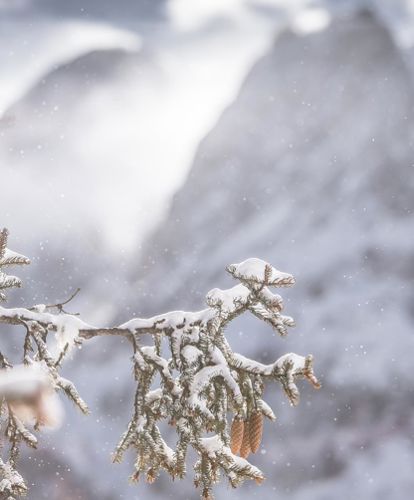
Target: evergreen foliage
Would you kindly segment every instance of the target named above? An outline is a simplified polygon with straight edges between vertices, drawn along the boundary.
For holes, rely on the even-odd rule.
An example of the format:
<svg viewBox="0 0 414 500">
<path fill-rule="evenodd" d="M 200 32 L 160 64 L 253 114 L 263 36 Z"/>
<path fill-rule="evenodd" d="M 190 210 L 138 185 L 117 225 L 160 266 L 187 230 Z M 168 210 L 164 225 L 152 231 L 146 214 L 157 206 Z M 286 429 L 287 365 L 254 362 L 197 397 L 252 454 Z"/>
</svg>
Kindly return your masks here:
<svg viewBox="0 0 414 500">
<path fill-rule="evenodd" d="M 39 426 L 53 424 L 54 416 L 49 401 L 57 391 L 62 391 L 85 415 L 90 411 L 72 382 L 62 377 L 59 372 L 61 364 L 73 345 L 101 335 L 119 335 L 130 340 L 133 352 L 132 362 L 136 388 L 131 419 L 113 454 L 113 462 L 120 462 L 128 449 L 133 449 L 136 457 L 131 478 L 134 483 L 144 476 L 151 484 L 163 469 L 174 478 L 183 478 L 186 473 L 187 448 L 192 447 L 197 453 L 194 482 L 204 499 L 213 498 L 212 487 L 224 475 L 235 488 L 248 478 L 261 484 L 264 474 L 246 459 L 259 450 L 263 432 L 263 416 L 274 421 L 276 416 L 263 398 L 265 384 L 274 381 L 280 383 L 291 404 L 298 405 L 300 395 L 295 380 L 305 377 L 316 389 L 320 386 L 312 370 L 312 356 L 305 357 L 290 353 L 267 365 L 255 361 L 233 351 L 225 335 L 226 329 L 234 319 L 244 313 L 250 313 L 268 324 L 283 337 L 294 324 L 293 318 L 282 314 L 283 299 L 271 291 L 269 287 L 287 287 L 296 283 L 292 275 L 279 271 L 260 259 L 249 259 L 241 263 L 228 266 L 227 272 L 240 283 L 227 290 L 213 289 L 207 295 L 207 308 L 197 312 L 174 311 L 147 319 L 135 318 L 117 327 L 99 328 L 86 324 L 78 316 L 67 313 L 62 306 L 68 302 L 51 305 L 37 305 L 29 309 L 0 307 L 0 323 L 22 326 L 25 334 L 22 344 L 22 365 L 14 365 L 0 353 L 0 375 L 1 417 L 9 444 L 8 456 L 0 459 L 0 493 L 10 500 L 26 493 L 27 486 L 16 468 L 20 443 L 36 448 L 37 439 L 34 433 Z M 7 231 L 0 232 L 0 289 L 21 285 L 19 278 L 7 276 L 1 271 L 6 266 L 29 263 L 28 259 L 7 249 Z M 167 420 L 176 430 L 177 440 L 174 450 L 167 444 L 160 431 L 158 423 Z M 142 345 L 142 335 L 152 337 L 152 345 Z M 51 342 L 58 346 L 58 354 L 52 354 Z"/>
</svg>

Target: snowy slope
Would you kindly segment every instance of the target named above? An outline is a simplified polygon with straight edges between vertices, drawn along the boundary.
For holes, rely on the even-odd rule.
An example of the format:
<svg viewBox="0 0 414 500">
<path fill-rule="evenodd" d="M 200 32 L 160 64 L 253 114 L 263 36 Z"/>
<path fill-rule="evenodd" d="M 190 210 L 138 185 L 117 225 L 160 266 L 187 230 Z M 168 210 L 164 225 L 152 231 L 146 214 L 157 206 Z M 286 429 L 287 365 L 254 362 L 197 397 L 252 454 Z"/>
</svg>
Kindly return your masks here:
<svg viewBox="0 0 414 500">
<path fill-rule="evenodd" d="M 309 394 L 302 406 L 291 412 L 276 398 L 276 411 L 281 411 L 280 428 L 266 430 L 266 456 L 257 460 L 270 476 L 265 487 L 256 494 L 270 498 L 272 489 L 298 499 L 306 489 L 306 498 L 407 498 L 410 485 L 403 463 L 414 463 L 409 436 L 413 429 L 411 375 L 413 340 L 413 253 L 412 244 L 414 196 L 413 160 L 414 146 L 414 98 L 411 77 L 387 31 L 367 13 L 356 18 L 335 20 L 326 30 L 303 37 L 287 32 L 277 40 L 273 50 L 253 68 L 239 95 L 201 145 L 188 180 L 175 197 L 168 220 L 147 243 L 142 264 L 136 271 L 141 310 L 150 313 L 160 308 L 199 307 L 208 288 L 229 284 L 222 272 L 226 264 L 256 255 L 297 276 L 297 285 L 289 294 L 288 313 L 297 318 L 298 326 L 286 342 L 276 339 L 253 320 L 245 319 L 228 337 L 246 355 L 261 354 L 267 361 L 286 351 L 315 354 L 317 371 L 323 375 L 324 389 L 318 394 Z M 382 472 L 390 469 L 390 452 L 395 465 L 388 476 Z M 243 490 L 250 495 L 254 487 Z"/>
</svg>

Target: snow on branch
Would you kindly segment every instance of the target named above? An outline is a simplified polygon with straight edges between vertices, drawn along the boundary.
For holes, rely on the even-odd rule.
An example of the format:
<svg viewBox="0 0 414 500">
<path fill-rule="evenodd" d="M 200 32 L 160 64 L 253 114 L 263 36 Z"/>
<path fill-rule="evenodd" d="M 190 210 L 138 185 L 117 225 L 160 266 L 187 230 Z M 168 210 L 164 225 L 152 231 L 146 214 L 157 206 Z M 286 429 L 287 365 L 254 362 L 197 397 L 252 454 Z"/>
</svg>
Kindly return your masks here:
<svg viewBox="0 0 414 500">
<path fill-rule="evenodd" d="M 283 287 L 295 285 L 295 280 L 293 276 L 287 273 L 282 272 L 260 259 L 254 258 L 250 258 L 240 263 L 230 265 L 226 268 L 230 274 L 248 286 L 260 288 L 264 286 L 272 286 Z"/>
<path fill-rule="evenodd" d="M 137 482 L 143 475 L 151 484 L 163 469 L 173 477 L 185 477 L 187 451 L 190 446 L 198 454 L 194 482 L 205 500 L 213 498 L 211 489 L 223 474 L 234 488 L 249 478 L 260 484 L 264 479 L 264 474 L 246 459 L 258 451 L 263 433 L 263 417 L 275 420 L 274 412 L 263 398 L 265 383 L 278 382 L 293 406 L 299 403 L 298 379 L 307 379 L 316 389 L 320 386 L 313 372 L 312 357 L 288 353 L 267 366 L 233 351 L 225 335 L 227 325 L 241 314 L 250 313 L 271 326 L 281 335 L 285 335 L 294 322 L 292 318 L 281 314 L 283 303 L 281 296 L 270 291 L 270 287 L 292 286 L 296 280 L 290 274 L 281 272 L 262 260 L 249 259 L 241 263 L 228 266 L 227 270 L 240 283 L 226 290 L 214 289 L 207 294 L 207 308 L 196 312 L 175 311 L 145 319 L 135 318 L 115 327 L 94 327 L 64 309 L 70 299 L 59 304 L 35 306 L 29 309 L 0 307 L 0 323 L 20 326 L 23 332 L 21 364 L 14 366 L 0 351 L 0 376 L 1 422 L 10 445 L 7 456 L 0 458 L 0 493 L 11 499 L 24 495 L 28 489 L 16 468 L 20 444 L 37 447 L 37 439 L 34 433 L 41 425 L 55 425 L 59 411 L 51 401 L 57 392 L 62 392 L 86 415 L 90 411 L 73 383 L 59 375 L 60 368 L 72 346 L 103 335 L 123 336 L 131 342 L 133 372 L 136 383 L 131 419 L 113 454 L 113 462 L 120 462 L 128 449 L 134 449 L 136 456 L 130 481 Z M 26 258 L 6 250 L 7 232 L 3 231 L 0 238 L 0 266 L 28 263 Z M 176 430 L 177 442 L 174 450 L 167 444 L 160 431 L 158 423 L 166 419 Z M 152 337 L 152 345 L 141 346 L 141 335 Z M 8 283 L 2 273 L 0 284 Z M 158 379 L 159 387 L 153 387 Z"/>
<path fill-rule="evenodd" d="M 3 268 L 13 265 L 29 264 L 31 262 L 27 258 L 10 250 L 7 248 L 8 234 L 9 234 L 7 229 L 0 230 L 0 301 L 6 300 L 6 295 L 2 290 L 15 287 L 21 287 L 21 280 L 14 276 L 9 276 L 3 272 Z"/>
</svg>

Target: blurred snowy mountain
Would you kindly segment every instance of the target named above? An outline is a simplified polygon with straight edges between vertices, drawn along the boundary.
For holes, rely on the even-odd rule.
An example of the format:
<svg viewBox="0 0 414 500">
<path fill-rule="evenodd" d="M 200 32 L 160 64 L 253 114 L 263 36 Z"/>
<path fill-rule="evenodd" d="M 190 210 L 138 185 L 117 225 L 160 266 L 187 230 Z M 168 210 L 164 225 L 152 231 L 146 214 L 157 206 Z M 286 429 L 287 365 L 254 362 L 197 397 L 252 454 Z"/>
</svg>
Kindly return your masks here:
<svg viewBox="0 0 414 500">
<path fill-rule="evenodd" d="M 58 248 L 50 251 L 65 256 L 64 248 L 75 234 L 81 241 L 76 255 L 84 255 L 82 241 L 88 240 L 87 248 L 94 245 L 116 254 L 131 252 L 166 213 L 171 196 L 184 181 L 198 143 L 214 124 L 227 104 L 231 102 L 248 70 L 270 43 L 277 19 L 268 22 L 261 17 L 237 19 L 233 23 L 211 27 L 205 32 L 179 31 L 171 24 L 160 24 L 150 32 L 146 31 L 147 18 L 136 18 L 134 27 L 115 27 L 91 20 L 36 18 L 31 22 L 6 16 L 7 37 L 0 56 L 5 84 L 0 91 L 0 107 L 5 109 L 0 122 L 0 160 L 7 173 L 9 190 L 0 201 L 0 206 L 6 213 L 2 224 L 13 225 L 16 235 L 26 231 L 26 241 L 47 241 Z M 15 208 L 10 214 L 5 208 L 24 177 L 37 191 L 34 222 L 27 228 L 27 210 Z M 78 225 L 79 215 L 86 212 L 89 216 Z M 58 226 L 60 235 L 58 243 L 52 236 Z M 27 32 L 17 44 L 18 34 L 26 28 Z"/>
<path fill-rule="evenodd" d="M 197 16 L 184 17 L 183 0 L 173 7 L 176 25 L 183 32 L 176 41 L 168 31 L 154 41 L 122 25 L 122 36 L 108 45 L 85 48 L 54 64 L 5 112 L 0 133 L 0 161 L 8 183 L 0 201 L 4 224 L 10 227 L 15 248 L 37 257 L 27 274 L 25 301 L 64 298 L 69 288 L 83 286 L 82 296 L 72 306 L 88 313 L 88 320 L 127 319 L 133 312 L 145 316 L 165 310 L 200 308 L 210 287 L 231 285 L 223 270 L 227 264 L 256 255 L 297 276 L 297 285 L 287 293 L 287 310 L 299 323 L 286 341 L 278 339 L 253 319 L 245 317 L 229 335 L 230 343 L 244 354 L 269 361 L 286 352 L 313 353 L 325 387 L 318 393 L 305 389 L 301 406 L 293 410 L 286 406 L 278 389 L 268 395 L 279 418 L 278 425 L 266 425 L 264 451 L 255 461 L 269 477 L 263 486 L 246 485 L 235 493 L 220 487 L 217 498 L 255 496 L 297 499 L 410 499 L 414 461 L 412 438 L 414 396 L 410 379 L 413 313 L 413 215 L 414 89 L 410 70 L 395 43 L 410 40 L 410 24 L 400 11 L 378 1 L 382 22 L 368 15 L 331 16 L 319 8 L 291 20 L 294 31 L 285 31 L 251 71 L 236 98 L 217 121 L 224 107 L 231 102 L 246 72 L 281 25 L 273 2 L 233 2 L 219 8 L 221 21 L 200 26 Z M 94 410 L 94 418 L 84 420 L 68 408 L 68 422 L 58 436 L 52 434 L 43 450 L 26 463 L 34 498 L 89 499 L 194 497 L 191 481 L 130 488 L 126 482 L 128 467 L 110 465 L 109 454 L 129 417 L 132 390 L 127 347 L 110 339 L 84 347 L 66 369 Z M 245 21 L 254 4 L 257 12 L 271 12 L 275 17 L 270 23 Z M 200 138 L 211 129 L 197 150 L 188 178 L 188 167 Z M 64 3 L 34 2 L 48 10 Z M 237 17 L 236 29 L 228 20 L 229 11 Z M 101 472 L 94 477 L 87 472 L 95 468 Z M 170 198 L 180 185 L 168 211 Z"/>
</svg>

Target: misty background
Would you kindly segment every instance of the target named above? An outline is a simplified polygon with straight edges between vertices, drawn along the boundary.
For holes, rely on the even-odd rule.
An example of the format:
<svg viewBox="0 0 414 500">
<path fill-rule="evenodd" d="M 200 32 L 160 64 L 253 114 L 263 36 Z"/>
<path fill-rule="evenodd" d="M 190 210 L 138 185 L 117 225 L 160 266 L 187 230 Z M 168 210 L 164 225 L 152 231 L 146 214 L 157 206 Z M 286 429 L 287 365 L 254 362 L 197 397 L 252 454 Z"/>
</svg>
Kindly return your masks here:
<svg viewBox="0 0 414 500">
<path fill-rule="evenodd" d="M 233 349 L 266 363 L 285 353 L 315 354 L 315 370 L 324 387 L 317 393 L 302 385 L 302 403 L 292 410 L 277 386 L 268 387 L 266 396 L 278 418 L 276 424 L 266 423 L 262 452 L 251 459 L 268 477 L 262 487 L 246 483 L 236 491 L 223 484 L 216 488 L 217 499 L 272 498 L 299 500 L 406 500 L 414 490 L 414 386 L 412 380 L 414 301 L 414 79 L 414 1 L 194 0 L 0 0 L 0 226 L 10 229 L 10 247 L 30 257 L 33 264 L 21 272 L 25 288 L 9 294 L 8 306 L 55 302 L 68 297 L 78 286 L 83 289 L 70 306 L 91 324 L 110 324 L 175 309 L 201 309 L 208 290 L 233 284 L 223 269 L 227 264 L 256 256 L 297 277 L 296 287 L 283 292 L 287 313 L 295 318 L 298 326 L 283 340 L 253 318 L 243 317 L 227 332 Z M 21 468 L 29 486 L 29 499 L 89 500 L 195 498 L 190 461 L 187 480 L 173 482 L 164 474 L 155 485 L 128 485 L 133 455 L 121 465 L 111 465 L 110 456 L 132 412 L 133 381 L 128 346 L 119 339 L 99 339 L 86 343 L 63 368 L 93 410 L 87 419 L 65 402 L 66 418 L 61 430 L 43 436 L 39 451 L 22 453 Z M 18 337 L 4 336 L 11 357 L 20 355 Z"/>
</svg>

